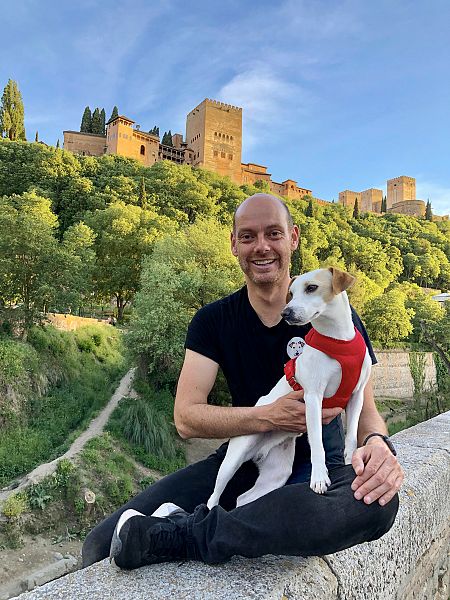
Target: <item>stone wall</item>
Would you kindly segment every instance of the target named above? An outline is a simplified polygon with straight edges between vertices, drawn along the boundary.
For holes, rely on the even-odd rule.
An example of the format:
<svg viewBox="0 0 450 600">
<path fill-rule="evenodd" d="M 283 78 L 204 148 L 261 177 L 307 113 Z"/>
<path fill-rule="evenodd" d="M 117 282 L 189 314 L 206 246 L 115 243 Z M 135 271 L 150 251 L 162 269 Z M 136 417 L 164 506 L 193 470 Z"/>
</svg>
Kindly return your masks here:
<svg viewBox="0 0 450 600">
<path fill-rule="evenodd" d="M 413 382 L 409 366 L 409 353 L 401 351 L 389 351 L 377 350 L 376 355 L 379 363 L 373 367 L 372 372 L 375 397 L 387 396 L 385 397 L 403 398 L 412 397 L 414 389 Z M 433 357 L 433 353 L 429 352 L 426 355 L 425 380 L 425 389 L 428 389 L 436 383 L 436 371 Z"/>
<path fill-rule="evenodd" d="M 382 539 L 368 543 L 328 556 L 307 559 L 281 556 L 267 556 L 260 559 L 247 559 L 236 557 L 225 565 L 211 566 L 193 562 L 155 565 L 130 572 L 122 572 L 110 566 L 106 560 L 87 569 L 73 573 L 20 596 L 20 600 L 58 600 L 62 599 L 99 600 L 110 598 L 117 600 L 251 600 L 448 600 L 449 590 L 450 487 L 450 411 L 395 435 L 394 439 L 406 476 L 400 495 L 400 509 L 394 526 Z"/>
</svg>

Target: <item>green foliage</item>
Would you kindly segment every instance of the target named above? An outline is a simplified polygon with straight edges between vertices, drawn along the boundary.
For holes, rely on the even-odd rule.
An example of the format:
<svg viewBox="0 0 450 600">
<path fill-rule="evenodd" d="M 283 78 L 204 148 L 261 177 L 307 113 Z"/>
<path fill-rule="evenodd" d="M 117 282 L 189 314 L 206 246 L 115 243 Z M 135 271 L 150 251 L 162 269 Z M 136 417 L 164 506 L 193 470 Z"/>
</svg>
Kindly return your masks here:
<svg viewBox="0 0 450 600">
<path fill-rule="evenodd" d="M 372 303 L 364 309 L 363 317 L 368 333 L 372 340 L 376 340 L 384 344 L 401 340 L 407 337 L 413 331 L 411 320 L 414 314 L 414 310 L 405 308 L 405 294 L 398 290 L 390 290 L 378 298 L 376 302 Z"/>
<path fill-rule="evenodd" d="M 12 141 L 19 140 L 25 140 L 24 115 L 24 108 L 21 94 L 18 88 L 17 83 L 13 80 L 9 79 L 3 91 L 0 106 L 0 138 L 5 137 Z"/>
<path fill-rule="evenodd" d="M 172 135 L 170 129 L 168 132 L 164 132 L 161 143 L 168 146 L 173 146 Z"/>
<path fill-rule="evenodd" d="M 409 356 L 409 367 L 411 375 L 413 380 L 414 388 L 414 396 L 416 399 L 421 397 L 424 391 L 425 379 L 426 354 L 422 352 L 410 352 L 408 356 Z"/>
<path fill-rule="evenodd" d="M 92 133 L 92 114 L 90 109 L 88 105 L 86 107 L 83 114 L 80 128 L 80 132 L 87 133 Z"/>
<path fill-rule="evenodd" d="M 21 404 L 20 417 L 13 418 L 17 405 L 17 391 L 11 395 L 11 406 L 2 404 L 1 414 L 2 426 L 0 430 L 0 485 L 4 485 L 12 479 L 30 470 L 38 464 L 60 454 L 67 448 L 70 441 L 69 436 L 78 429 L 83 428 L 96 412 L 101 409 L 110 397 L 114 385 L 124 366 L 121 354 L 120 332 L 115 329 L 99 325 L 79 329 L 74 332 L 58 332 L 52 328 L 33 328 L 30 332 L 30 342 L 36 346 L 37 350 L 29 344 L 9 342 L 18 346 L 21 360 L 25 361 L 27 355 L 38 357 L 34 378 L 28 377 L 28 395 Z M 44 396 L 37 393 L 38 384 L 43 378 L 54 384 Z M 20 361 L 11 361 L 19 374 L 24 371 Z M 27 387 L 15 381 L 13 391 Z M 63 477 L 64 463 L 57 472 Z M 91 352 L 85 350 L 89 339 Z M 36 388 L 31 387 L 35 378 Z M 8 356 L 12 352 L 8 346 Z M 83 351 L 78 350 L 81 344 Z"/>
<path fill-rule="evenodd" d="M 116 106 L 114 106 L 112 110 L 112 112 L 108 122 L 118 117 L 119 115 L 118 111 L 118 107 Z"/>
<path fill-rule="evenodd" d="M 358 199 L 356 197 L 353 209 L 353 218 L 358 220 L 360 212 L 359 211 Z"/>
<path fill-rule="evenodd" d="M 242 275 L 235 259 L 229 249 L 229 230 L 211 219 L 200 219 L 176 235 L 167 236 L 156 243 L 153 255 L 144 262 L 140 292 L 136 295 L 132 325 L 132 330 L 127 337 L 127 343 L 131 353 L 139 362 L 145 373 L 150 373 L 158 385 L 168 384 L 172 386 L 176 383 L 184 352 L 183 345 L 188 322 L 200 307 L 238 288 L 242 282 Z"/>
<path fill-rule="evenodd" d="M 28 508 L 28 504 L 26 495 L 21 492 L 9 496 L 7 500 L 4 501 L 1 507 L 1 513 L 9 519 L 16 519 L 22 515 Z"/>
<path fill-rule="evenodd" d="M 425 216 L 425 219 L 429 221 L 432 221 L 432 208 L 431 204 L 429 200 L 427 200 Z"/>
<path fill-rule="evenodd" d="M 92 133 L 94 134 L 98 134 L 103 135 L 104 133 L 104 125 L 103 125 L 101 113 L 99 108 L 95 108 L 95 109 L 92 115 Z"/>
</svg>

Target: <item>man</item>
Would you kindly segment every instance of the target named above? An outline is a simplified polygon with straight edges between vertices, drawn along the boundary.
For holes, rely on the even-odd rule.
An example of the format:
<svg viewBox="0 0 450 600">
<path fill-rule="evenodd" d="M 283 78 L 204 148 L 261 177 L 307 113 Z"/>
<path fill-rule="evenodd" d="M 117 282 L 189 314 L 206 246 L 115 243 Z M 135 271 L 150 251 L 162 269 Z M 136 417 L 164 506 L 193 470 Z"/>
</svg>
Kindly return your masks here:
<svg viewBox="0 0 450 600">
<path fill-rule="evenodd" d="M 253 557 L 271 553 L 303 556 L 328 554 L 381 536 L 392 526 L 398 507 L 397 492 L 403 480 L 403 472 L 394 455 L 384 423 L 374 404 L 372 386 L 368 383 L 357 436 L 361 447 L 355 451 L 351 465 L 344 466 L 342 424 L 338 409 L 323 409 L 323 441 L 332 484 L 325 495 L 315 494 L 309 487 L 310 465 L 307 436 L 298 437 L 292 476 L 285 486 L 239 508 L 235 508 L 236 497 L 254 485 L 258 473 L 253 463 L 245 463 L 229 483 L 222 496 L 220 505 L 209 511 L 205 504 L 213 490 L 217 473 L 226 451 L 226 444 L 210 457 L 158 481 L 96 527 L 86 539 L 83 550 L 84 566 L 107 556 L 114 528 L 125 509 L 134 509 L 143 514 L 131 513 L 114 537 L 113 554 L 117 566 L 129 569 L 166 560 L 197 559 L 209 563 L 223 562 L 236 554 Z M 290 279 L 289 268 L 291 255 L 298 245 L 299 233 L 285 205 L 278 198 L 265 194 L 257 194 L 246 199 L 237 209 L 231 239 L 232 252 L 238 258 L 247 286 L 228 297 L 203 307 L 191 321 L 186 342 L 186 354 L 179 380 L 175 404 L 175 423 L 181 437 L 221 438 L 278 429 L 306 433 L 305 405 L 301 402 L 303 392 L 292 392 L 265 406 L 253 406 L 260 396 L 268 393 L 282 374 L 283 364 L 289 357 L 286 352 L 299 350 L 308 327 L 290 326 L 281 319 Z M 233 403 L 232 407 L 209 406 L 207 400 L 220 366 L 227 380 Z M 172 502 L 184 509 L 166 518 L 150 516 L 164 502 Z M 353 313 L 354 322 L 363 334 L 374 361 L 370 342 L 358 316 Z"/>
</svg>

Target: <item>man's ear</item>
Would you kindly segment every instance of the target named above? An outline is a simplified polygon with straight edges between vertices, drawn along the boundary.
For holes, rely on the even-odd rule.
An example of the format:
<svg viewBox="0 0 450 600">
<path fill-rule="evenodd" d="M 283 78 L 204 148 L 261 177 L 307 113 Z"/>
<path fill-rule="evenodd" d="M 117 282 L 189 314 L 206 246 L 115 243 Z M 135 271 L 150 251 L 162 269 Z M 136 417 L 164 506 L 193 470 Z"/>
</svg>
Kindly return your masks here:
<svg viewBox="0 0 450 600">
<path fill-rule="evenodd" d="M 289 283 L 288 290 L 286 298 L 286 304 L 290 302 L 293 296 L 291 292 L 290 293 L 290 288 L 297 276 L 293 276 L 295 277 L 292 277 Z"/>
<path fill-rule="evenodd" d="M 237 257 L 238 253 L 237 252 L 236 244 L 236 240 L 233 230 L 230 235 L 230 241 L 231 251 L 233 255 L 233 256 Z"/>
<path fill-rule="evenodd" d="M 356 278 L 344 271 L 338 269 L 330 266 L 328 270 L 332 273 L 332 285 L 333 293 L 336 295 L 349 288 L 356 280 Z"/>
</svg>

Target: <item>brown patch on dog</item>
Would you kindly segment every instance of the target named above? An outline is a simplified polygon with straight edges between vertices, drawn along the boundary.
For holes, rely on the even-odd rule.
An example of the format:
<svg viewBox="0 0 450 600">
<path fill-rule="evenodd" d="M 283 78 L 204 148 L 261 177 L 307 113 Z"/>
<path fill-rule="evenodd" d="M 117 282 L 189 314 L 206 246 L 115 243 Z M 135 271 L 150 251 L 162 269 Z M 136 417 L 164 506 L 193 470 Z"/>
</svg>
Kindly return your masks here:
<svg viewBox="0 0 450 600">
<path fill-rule="evenodd" d="M 329 271 L 331 272 L 332 276 L 332 286 L 333 294 L 336 295 L 347 289 L 355 282 L 356 278 L 348 273 L 338 269 L 334 267 L 329 267 Z"/>
</svg>

